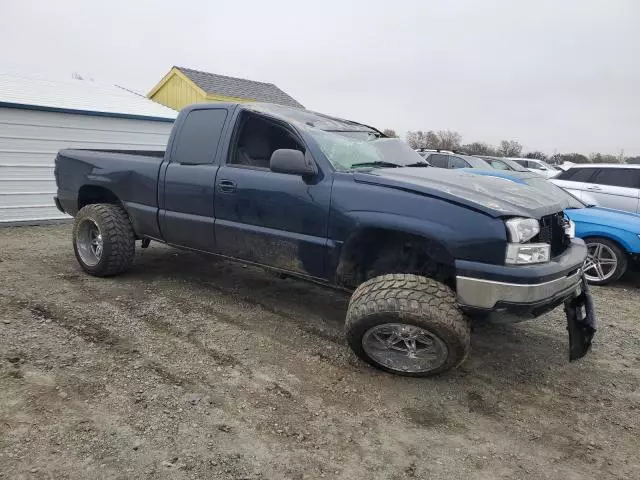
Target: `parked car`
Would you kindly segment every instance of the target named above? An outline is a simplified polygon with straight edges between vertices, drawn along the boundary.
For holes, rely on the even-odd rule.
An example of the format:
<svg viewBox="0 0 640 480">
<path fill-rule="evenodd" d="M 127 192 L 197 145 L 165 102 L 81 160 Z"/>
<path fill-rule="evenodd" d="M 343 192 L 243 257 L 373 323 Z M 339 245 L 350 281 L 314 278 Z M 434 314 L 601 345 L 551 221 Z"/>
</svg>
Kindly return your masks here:
<svg viewBox="0 0 640 480">
<path fill-rule="evenodd" d="M 583 240 L 573 238 L 562 210 L 568 206 L 566 198 L 531 198 L 530 188 L 502 180 L 431 167 L 402 140 L 386 137 L 374 128 L 300 109 L 259 103 L 213 103 L 186 107 L 177 117 L 165 152 L 94 150 L 61 150 L 56 158 L 57 207 L 75 217 L 72 240 L 77 261 L 88 274 L 110 277 L 132 267 L 136 239 L 144 249 L 153 240 L 179 247 L 269 268 L 278 272 L 352 292 L 345 323 L 346 339 L 356 355 L 373 365 L 396 374 L 423 376 L 443 372 L 461 364 L 470 350 L 470 315 L 509 314 L 519 319 L 536 317 L 566 303 L 571 360 L 587 353 L 594 332 L 592 300 L 582 281 L 581 267 L 587 254 Z"/>
<path fill-rule="evenodd" d="M 557 185 L 565 189 L 578 198 L 587 203 L 634 213 L 640 213 L 640 165 L 622 164 L 576 164 L 551 180 Z"/>
<path fill-rule="evenodd" d="M 447 150 L 430 149 L 420 148 L 415 150 L 418 153 L 424 158 L 428 157 L 431 153 L 441 153 L 439 152 L 452 154 L 455 152 Z"/>
<path fill-rule="evenodd" d="M 481 158 L 487 162 L 491 167 L 499 170 L 516 171 L 529 171 L 517 162 L 509 158 L 503 157 L 495 157 L 489 156 L 477 155 L 477 157 Z"/>
<path fill-rule="evenodd" d="M 498 168 L 504 170 L 512 170 L 519 167 L 510 166 L 501 159 L 489 157 L 482 157 L 438 150 L 429 153 L 423 157 L 433 167 L 454 169 L 459 168 Z"/>
<path fill-rule="evenodd" d="M 547 195 L 551 198 L 566 197 L 569 205 L 564 214 L 575 224 L 575 235 L 585 241 L 588 252 L 583 272 L 590 284 L 603 285 L 616 281 L 625 274 L 629 266 L 637 266 L 640 256 L 640 215 L 613 209 L 588 205 L 549 181 L 531 173 L 501 172 L 493 170 L 469 170 L 474 173 L 495 176 L 530 186 L 537 191 L 535 195 Z"/>
<path fill-rule="evenodd" d="M 534 159 L 514 158 L 510 159 L 516 162 L 530 171 L 538 174 L 546 178 L 552 178 L 561 173 L 561 170 L 541 160 Z"/>
</svg>

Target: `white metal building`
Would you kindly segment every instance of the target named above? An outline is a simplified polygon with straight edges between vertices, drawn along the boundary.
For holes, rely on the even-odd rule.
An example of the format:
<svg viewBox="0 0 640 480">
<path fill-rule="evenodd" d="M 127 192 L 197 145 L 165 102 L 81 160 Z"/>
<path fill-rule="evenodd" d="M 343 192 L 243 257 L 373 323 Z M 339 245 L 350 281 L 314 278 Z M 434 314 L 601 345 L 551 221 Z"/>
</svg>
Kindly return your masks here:
<svg viewBox="0 0 640 480">
<path fill-rule="evenodd" d="M 67 218 L 54 207 L 53 198 L 56 189 L 53 170 L 56 153 L 62 148 L 82 148 L 164 150 L 177 112 L 121 87 L 80 80 L 54 81 L 14 75 L 0 74 L 0 225 L 27 223 L 37 223 Z"/>
</svg>

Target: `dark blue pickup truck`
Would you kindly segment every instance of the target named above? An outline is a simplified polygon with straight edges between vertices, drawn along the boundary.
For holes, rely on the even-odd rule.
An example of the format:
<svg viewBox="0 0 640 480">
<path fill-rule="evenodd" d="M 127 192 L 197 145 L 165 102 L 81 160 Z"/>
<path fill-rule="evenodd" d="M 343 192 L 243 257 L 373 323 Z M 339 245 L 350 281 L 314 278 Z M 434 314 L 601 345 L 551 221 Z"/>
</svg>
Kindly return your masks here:
<svg viewBox="0 0 640 480">
<path fill-rule="evenodd" d="M 57 208 L 74 216 L 73 245 L 78 262 L 86 272 L 98 276 L 118 275 L 131 267 L 137 240 L 144 249 L 151 240 L 249 263 L 352 292 L 345 327 L 348 342 L 357 355 L 373 365 L 393 373 L 421 376 L 442 372 L 460 364 L 469 353 L 471 320 L 495 313 L 531 319 L 564 303 L 567 313 L 572 360 L 588 351 L 594 330 L 591 300 L 583 280 L 582 267 L 586 252 L 584 243 L 571 235 L 571 223 L 563 216 L 564 200 L 541 199 L 528 186 L 464 172 L 430 168 L 423 158 L 398 139 L 386 137 L 373 127 L 308 111 L 274 105 L 218 103 L 188 106 L 177 117 L 166 152 L 91 150 L 62 150 L 56 158 Z"/>
</svg>

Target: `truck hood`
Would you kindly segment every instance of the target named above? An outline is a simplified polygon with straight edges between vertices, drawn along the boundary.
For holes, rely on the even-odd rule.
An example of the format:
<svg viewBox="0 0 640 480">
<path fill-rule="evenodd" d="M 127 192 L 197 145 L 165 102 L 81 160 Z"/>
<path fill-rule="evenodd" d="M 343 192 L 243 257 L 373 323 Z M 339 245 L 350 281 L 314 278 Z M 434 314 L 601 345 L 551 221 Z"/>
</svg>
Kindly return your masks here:
<svg viewBox="0 0 640 480">
<path fill-rule="evenodd" d="M 566 216 L 575 222 L 580 222 L 620 229 L 636 234 L 640 234 L 640 215 L 633 213 L 601 207 L 591 207 L 579 209 L 569 209 L 565 211 Z"/>
<path fill-rule="evenodd" d="M 411 167 L 402 168 L 384 168 L 354 173 L 354 181 L 399 189 L 438 198 L 472 208 L 493 217 L 516 216 L 540 219 L 543 216 L 559 212 L 568 206 L 563 199 L 543 195 L 538 191 L 526 185 L 501 178 L 477 175 L 462 171 L 435 168 Z"/>
</svg>

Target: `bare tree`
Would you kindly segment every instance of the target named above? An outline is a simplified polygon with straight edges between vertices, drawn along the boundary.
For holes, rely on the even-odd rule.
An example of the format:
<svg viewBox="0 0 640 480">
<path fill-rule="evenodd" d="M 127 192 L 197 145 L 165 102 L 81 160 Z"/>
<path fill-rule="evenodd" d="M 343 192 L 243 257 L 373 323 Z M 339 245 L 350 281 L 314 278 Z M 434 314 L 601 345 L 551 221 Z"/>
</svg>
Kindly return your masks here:
<svg viewBox="0 0 640 480">
<path fill-rule="evenodd" d="M 460 149 L 461 142 L 462 138 L 459 133 L 451 130 L 440 130 L 436 134 L 439 140 L 439 147 L 437 148 L 448 150 L 456 150 Z"/>
<path fill-rule="evenodd" d="M 529 152 L 524 155 L 524 158 L 535 159 L 545 161 L 549 160 L 548 159 L 548 158 L 543 152 L 537 151 L 532 151 L 534 152 Z"/>
<path fill-rule="evenodd" d="M 426 148 L 425 133 L 421 131 L 408 131 L 406 135 L 406 141 L 412 149 L 422 148 Z"/>
<path fill-rule="evenodd" d="M 439 136 L 435 132 L 430 130 L 430 131 L 426 132 L 425 135 L 425 141 L 426 147 L 424 148 L 434 149 L 438 149 L 442 148 L 441 145 L 441 141 Z"/>
<path fill-rule="evenodd" d="M 589 163 L 589 159 L 584 155 L 577 153 L 571 153 L 567 154 L 560 154 L 556 155 L 557 159 L 557 163 L 561 164 L 565 162 L 576 163 Z"/>
<path fill-rule="evenodd" d="M 640 156 L 637 156 L 633 157 L 626 157 L 625 161 L 629 164 L 640 164 Z"/>
<path fill-rule="evenodd" d="M 439 149 L 441 142 L 439 136 L 435 132 L 431 131 L 426 132 L 418 130 L 419 131 L 411 131 L 407 132 L 406 136 L 406 140 L 409 145 L 413 148 Z"/>
<path fill-rule="evenodd" d="M 392 138 L 398 137 L 395 130 L 391 129 L 385 129 L 381 132 L 386 136 L 389 137 L 394 137 Z"/>
<path fill-rule="evenodd" d="M 520 157 L 522 150 L 522 146 L 519 142 L 512 140 L 508 141 L 506 140 L 502 140 L 498 152 L 501 156 L 508 157 Z"/>
<path fill-rule="evenodd" d="M 497 156 L 498 154 L 496 149 L 492 146 L 482 142 L 473 142 L 473 143 L 462 145 L 460 146 L 460 150 L 470 155 L 476 155 Z"/>
<path fill-rule="evenodd" d="M 619 163 L 619 157 L 615 155 L 607 154 L 593 153 L 589 155 L 589 160 L 594 163 Z"/>
</svg>

